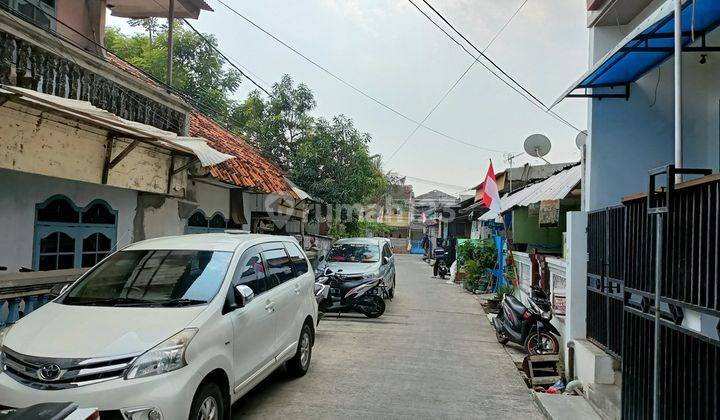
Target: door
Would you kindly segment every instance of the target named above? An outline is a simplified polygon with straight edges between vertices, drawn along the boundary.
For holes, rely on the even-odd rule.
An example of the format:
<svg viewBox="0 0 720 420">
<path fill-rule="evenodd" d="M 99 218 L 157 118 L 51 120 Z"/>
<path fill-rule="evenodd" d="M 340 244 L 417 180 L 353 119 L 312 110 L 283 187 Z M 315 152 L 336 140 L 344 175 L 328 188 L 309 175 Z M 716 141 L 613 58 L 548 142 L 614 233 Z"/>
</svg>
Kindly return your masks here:
<svg viewBox="0 0 720 420">
<path fill-rule="evenodd" d="M 293 322 L 289 324 L 290 328 L 287 338 L 289 343 L 297 342 L 302 325 L 308 313 L 308 301 L 313 305 L 315 304 L 314 297 L 314 274 L 305 255 L 301 250 L 298 245 L 294 243 L 286 242 L 285 246 L 293 266 L 294 278 L 291 282 L 292 300 L 289 312 Z"/>
<path fill-rule="evenodd" d="M 232 282 L 231 287 L 243 284 L 251 288 L 255 294 L 254 299 L 244 307 L 235 310 L 227 314 L 232 319 L 233 331 L 233 355 L 235 387 L 241 386 L 250 381 L 259 374 L 261 370 L 268 368 L 273 364 L 275 355 L 274 351 L 276 339 L 276 314 L 273 309 L 271 300 L 272 290 L 268 281 L 260 247 L 256 245 L 244 253 L 239 262 Z M 234 294 L 232 289 L 228 292 L 229 299 L 234 300 Z"/>
<path fill-rule="evenodd" d="M 276 334 L 277 340 L 273 347 L 276 355 L 283 357 L 290 351 L 294 351 L 300 330 L 294 331 L 297 322 L 295 318 L 298 309 L 299 285 L 295 277 L 290 259 L 282 243 L 278 242 L 269 244 L 263 244 L 263 255 L 267 268 L 267 279 L 273 287 L 272 304 L 276 312 Z"/>
</svg>

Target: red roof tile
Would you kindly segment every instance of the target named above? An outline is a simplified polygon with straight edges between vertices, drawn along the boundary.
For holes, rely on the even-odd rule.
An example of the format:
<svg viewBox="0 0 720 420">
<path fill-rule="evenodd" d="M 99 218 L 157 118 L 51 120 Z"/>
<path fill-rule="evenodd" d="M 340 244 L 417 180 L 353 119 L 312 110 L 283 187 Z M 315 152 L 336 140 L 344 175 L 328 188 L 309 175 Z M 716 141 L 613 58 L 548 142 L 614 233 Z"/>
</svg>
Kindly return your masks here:
<svg viewBox="0 0 720 420">
<path fill-rule="evenodd" d="M 189 135 L 193 137 L 203 137 L 212 148 L 236 157 L 221 164 L 212 166 L 210 170 L 212 176 L 224 182 L 241 187 L 265 193 L 290 194 L 293 198 L 298 198 L 291 186 L 287 183 L 281 170 L 271 162 L 260 155 L 258 151 L 248 144 L 244 139 L 231 133 L 214 121 L 194 108 L 190 115 Z M 108 53 L 108 60 L 117 67 L 149 84 L 157 86 L 156 82 L 133 66 L 112 54 Z"/>
<path fill-rule="evenodd" d="M 281 170 L 272 163 L 263 157 L 243 139 L 234 135 L 212 120 L 195 109 L 190 113 L 190 121 L 189 136 L 205 138 L 210 146 L 224 153 L 230 154 L 236 157 L 220 164 L 211 167 L 211 175 L 224 182 L 266 193 L 285 193 L 297 198 L 292 188 L 285 179 Z"/>
</svg>

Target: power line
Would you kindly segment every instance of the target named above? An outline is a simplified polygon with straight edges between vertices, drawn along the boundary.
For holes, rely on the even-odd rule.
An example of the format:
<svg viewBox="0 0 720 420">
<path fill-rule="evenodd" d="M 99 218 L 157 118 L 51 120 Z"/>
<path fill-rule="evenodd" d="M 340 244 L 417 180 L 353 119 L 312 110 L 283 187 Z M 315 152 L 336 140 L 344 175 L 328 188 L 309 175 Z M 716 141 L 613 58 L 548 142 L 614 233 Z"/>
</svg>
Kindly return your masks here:
<svg viewBox="0 0 720 420">
<path fill-rule="evenodd" d="M 235 69 L 243 76 L 246 78 L 258 88 L 260 89 L 266 94 L 271 97 L 273 96 L 271 93 L 246 74 L 242 69 L 231 60 L 216 46 L 185 19 L 181 20 L 187 25 L 212 49 L 224 59 Z"/>
<path fill-rule="evenodd" d="M 325 73 L 356 92 L 396 115 L 408 121 L 421 126 L 427 130 L 452 141 L 482 150 L 494 152 L 506 153 L 509 151 L 501 151 L 485 148 L 477 145 L 457 138 L 427 126 L 379 100 L 371 94 L 367 93 L 348 81 L 336 74 L 276 36 L 230 6 L 224 0 L 216 0 L 230 11 L 283 46 L 302 58 Z"/>
<path fill-rule="evenodd" d="M 426 0 L 422 0 L 447 26 L 476 51 L 506 78 L 511 81 L 517 88 L 512 89 L 519 93 L 518 88 L 523 92 L 522 96 L 541 110 L 579 133 L 581 130 L 558 114 L 548 108 L 547 105 L 498 65 L 481 50 L 478 48 L 459 31 L 452 24 L 446 17 L 436 9 Z M 433 20 L 411 0 L 408 0 L 429 20 L 440 29 L 467 53 L 475 58 L 473 54 Z M 502 81 L 510 87 L 510 83 L 496 73 L 491 71 L 493 75 Z M 489 67 L 483 66 L 487 69 Z"/>
<path fill-rule="evenodd" d="M 431 110 L 428 113 L 422 121 L 423 123 L 431 116 L 450 94 L 475 65 L 477 63 L 480 56 L 474 57 L 474 59 L 471 63 L 454 83 L 450 87 Z M 524 0 L 521 4 L 494 35 L 483 50 L 483 52 L 487 51 L 522 9 L 529 0 Z M 395 156 L 407 143 L 419 129 L 420 125 L 419 124 L 393 152 L 387 161 L 389 163 Z M 417 8 L 414 2 L 413 5 Z"/>
</svg>

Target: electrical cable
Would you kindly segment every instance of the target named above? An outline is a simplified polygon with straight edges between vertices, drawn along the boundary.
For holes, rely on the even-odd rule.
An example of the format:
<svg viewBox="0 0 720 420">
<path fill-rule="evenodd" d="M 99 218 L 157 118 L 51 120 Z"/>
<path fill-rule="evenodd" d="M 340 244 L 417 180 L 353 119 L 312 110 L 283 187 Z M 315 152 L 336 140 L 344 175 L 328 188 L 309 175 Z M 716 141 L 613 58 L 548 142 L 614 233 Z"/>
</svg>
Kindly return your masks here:
<svg viewBox="0 0 720 420">
<path fill-rule="evenodd" d="M 517 88 L 513 87 L 508 81 L 501 77 L 495 72 L 491 71 L 492 74 L 519 93 L 518 88 L 529 96 L 529 98 L 523 94 L 521 94 L 524 98 L 546 113 L 575 131 L 580 133 L 580 129 L 552 110 L 542 101 L 510 75 L 470 41 L 458 30 L 436 9 L 426 0 L 422 0 L 440 19 L 486 60 L 504 76 L 514 84 Z M 442 28 L 423 11 L 411 0 L 408 0 L 431 22 L 440 29 L 467 53 L 475 58 L 474 54 L 471 53 L 446 31 Z M 489 70 L 488 66 L 483 66 Z"/>
<path fill-rule="evenodd" d="M 425 125 L 381 101 L 372 95 L 364 91 L 328 69 L 281 39 L 259 25 L 235 9 L 230 6 L 223 0 L 216 0 L 222 5 L 234 14 L 241 18 L 260 31 L 294 53 L 325 73 L 356 92 L 380 106 L 400 117 L 438 135 L 452 141 L 482 150 L 489 151 L 495 151 L 497 150 L 488 149 L 452 136 Z M 501 151 L 505 153 L 509 151 Z"/>
<path fill-rule="evenodd" d="M 428 113 L 421 122 L 424 123 L 437 109 L 457 86 L 460 82 L 479 61 L 479 56 L 473 56 L 474 59 L 471 63 L 454 83 L 450 87 L 431 110 Z M 527 3 L 530 0 L 524 0 L 521 4 L 494 35 L 483 50 L 483 52 L 487 51 Z M 421 125 L 417 125 L 407 137 L 393 152 L 387 161 L 388 164 L 413 136 L 417 132 Z M 412 4 L 417 8 L 418 5 Z"/>
</svg>

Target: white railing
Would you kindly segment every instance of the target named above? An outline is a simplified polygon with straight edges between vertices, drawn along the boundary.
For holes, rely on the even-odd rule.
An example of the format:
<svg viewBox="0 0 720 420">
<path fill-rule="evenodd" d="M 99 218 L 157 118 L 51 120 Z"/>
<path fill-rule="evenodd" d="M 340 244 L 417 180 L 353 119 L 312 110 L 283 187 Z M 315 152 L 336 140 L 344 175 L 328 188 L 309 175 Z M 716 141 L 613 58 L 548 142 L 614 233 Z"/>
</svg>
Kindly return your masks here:
<svg viewBox="0 0 720 420">
<path fill-rule="evenodd" d="M 566 263 L 564 259 L 551 257 L 546 257 L 545 260 L 548 266 L 550 274 L 550 288 L 551 296 L 550 296 L 555 316 L 563 320 L 566 314 L 566 284 L 567 278 L 566 267 Z"/>
<path fill-rule="evenodd" d="M 520 291 L 530 297 L 532 282 L 532 265 L 530 257 L 527 253 L 512 251 L 513 258 L 515 265 Z"/>
<path fill-rule="evenodd" d="M 16 322 L 20 317 L 29 313 L 48 302 L 51 289 L 56 285 L 72 283 L 88 269 L 69 269 L 40 272 L 29 272 L 0 274 L 0 326 Z"/>
</svg>

